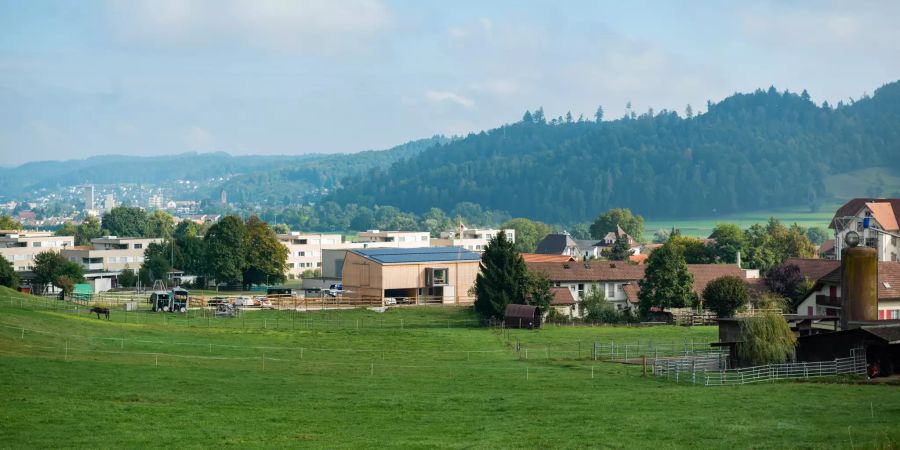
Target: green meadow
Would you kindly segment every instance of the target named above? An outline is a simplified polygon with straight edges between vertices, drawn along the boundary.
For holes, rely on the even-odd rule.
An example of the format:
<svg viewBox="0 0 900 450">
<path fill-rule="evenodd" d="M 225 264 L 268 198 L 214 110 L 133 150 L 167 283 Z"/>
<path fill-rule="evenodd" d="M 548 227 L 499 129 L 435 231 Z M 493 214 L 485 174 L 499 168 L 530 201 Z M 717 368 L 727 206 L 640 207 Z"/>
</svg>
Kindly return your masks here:
<svg viewBox="0 0 900 450">
<path fill-rule="evenodd" d="M 501 332 L 479 326 L 470 308 L 402 308 L 380 312 L 357 310 L 294 313 L 255 310 L 236 318 L 212 317 L 193 312 L 189 317 L 113 310 L 110 320 L 0 289 L 0 448 L 144 447 L 483 448 L 894 448 L 900 440 L 900 389 L 856 379 L 718 387 L 701 387 L 641 376 L 641 366 L 594 361 L 586 350 L 594 342 L 701 342 L 716 338 L 715 327 L 559 327 Z M 511 342 L 533 351 L 526 361 Z"/>
</svg>

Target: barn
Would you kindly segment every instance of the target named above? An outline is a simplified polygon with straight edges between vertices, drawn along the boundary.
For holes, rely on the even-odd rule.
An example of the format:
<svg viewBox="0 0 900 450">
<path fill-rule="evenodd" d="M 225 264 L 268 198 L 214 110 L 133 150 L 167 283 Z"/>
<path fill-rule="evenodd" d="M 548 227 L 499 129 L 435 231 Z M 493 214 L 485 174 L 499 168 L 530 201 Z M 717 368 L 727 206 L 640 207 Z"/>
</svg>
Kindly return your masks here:
<svg viewBox="0 0 900 450">
<path fill-rule="evenodd" d="M 541 314 L 539 310 L 536 306 L 517 304 L 507 304 L 504 315 L 504 325 L 508 328 L 526 328 L 531 329 L 540 328 L 541 324 Z"/>
</svg>

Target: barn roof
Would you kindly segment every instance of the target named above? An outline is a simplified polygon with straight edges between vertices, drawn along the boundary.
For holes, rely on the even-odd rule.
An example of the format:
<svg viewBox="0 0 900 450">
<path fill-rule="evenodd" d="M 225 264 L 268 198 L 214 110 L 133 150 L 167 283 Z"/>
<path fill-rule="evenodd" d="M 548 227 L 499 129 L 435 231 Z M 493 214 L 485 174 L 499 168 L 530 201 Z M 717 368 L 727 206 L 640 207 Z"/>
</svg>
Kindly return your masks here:
<svg viewBox="0 0 900 450">
<path fill-rule="evenodd" d="M 478 254 L 459 247 L 451 246 L 449 247 L 396 248 L 382 248 L 362 249 L 352 250 L 352 253 L 356 254 L 381 264 L 427 263 L 430 262 L 453 262 L 480 261 L 482 257 Z"/>
<path fill-rule="evenodd" d="M 530 270 L 541 272 L 553 281 L 581 281 L 588 282 L 611 281 L 626 281 L 643 279 L 645 269 L 641 266 L 633 265 L 623 261 L 586 261 L 584 262 L 552 262 L 526 263 Z"/>
<path fill-rule="evenodd" d="M 531 253 L 520 253 L 523 259 L 526 263 L 533 262 L 570 262 L 575 261 L 575 257 L 564 255 L 545 254 Z"/>
<path fill-rule="evenodd" d="M 538 315 L 538 310 L 536 306 L 519 304 L 507 304 L 504 315 L 505 317 L 526 318 L 532 318 Z"/>
</svg>

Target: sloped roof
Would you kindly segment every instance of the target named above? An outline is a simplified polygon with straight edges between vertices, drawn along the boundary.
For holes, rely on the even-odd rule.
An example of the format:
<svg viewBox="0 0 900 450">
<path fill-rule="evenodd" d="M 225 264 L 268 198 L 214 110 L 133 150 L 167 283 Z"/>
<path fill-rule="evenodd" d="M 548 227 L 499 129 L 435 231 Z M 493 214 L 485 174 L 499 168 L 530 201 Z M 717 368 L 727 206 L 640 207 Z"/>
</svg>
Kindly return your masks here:
<svg viewBox="0 0 900 450">
<path fill-rule="evenodd" d="M 395 248 L 382 248 L 360 249 L 353 250 L 351 252 L 381 264 L 421 263 L 428 262 L 447 262 L 470 261 L 480 261 L 482 257 L 478 254 L 459 247 L 452 246 L 450 247 Z"/>
<path fill-rule="evenodd" d="M 575 300 L 570 289 L 567 287 L 552 287 L 551 292 L 553 295 L 552 305 L 575 305 Z"/>
<path fill-rule="evenodd" d="M 638 292 L 639 294 L 640 288 L 637 283 L 630 283 L 623 286 L 623 290 L 629 303 L 635 304 L 639 303 Z"/>
<path fill-rule="evenodd" d="M 870 202 L 865 204 L 872 212 L 872 216 L 882 227 L 884 230 L 893 231 L 899 229 L 894 207 L 890 202 Z"/>
<path fill-rule="evenodd" d="M 528 269 L 544 273 L 551 281 L 580 281 L 589 282 L 612 281 L 625 281 L 642 279 L 644 275 L 644 267 L 629 264 L 623 261 L 614 262 L 610 261 L 589 261 L 585 262 L 573 262 L 561 263 L 557 262 L 547 263 L 527 263 Z"/>
<path fill-rule="evenodd" d="M 817 251 L 819 255 L 834 251 L 835 247 L 835 243 L 834 239 L 828 239 L 823 242 L 819 247 Z"/>
<path fill-rule="evenodd" d="M 745 279 L 744 272 L 735 264 L 688 264 L 688 270 L 692 273 L 694 280 L 693 291 L 699 296 L 710 282 L 718 278 L 725 276 L 733 276 Z"/>
<path fill-rule="evenodd" d="M 835 218 L 857 215 L 862 208 L 867 207 L 873 211 L 873 215 L 880 224 L 887 230 L 898 230 L 897 217 L 900 216 L 900 199 L 854 198 L 843 205 L 837 210 L 828 228 L 835 228 Z M 869 204 L 889 205 L 893 222 L 886 214 L 886 210 L 887 206 L 882 206 L 876 207 L 881 211 L 882 217 L 880 220 L 875 211 Z M 888 228 L 890 223 L 894 228 Z M 882 219 L 889 222 L 886 224 Z"/>
<path fill-rule="evenodd" d="M 537 245 L 536 253 L 543 254 L 552 254 L 561 255 L 569 247 L 577 247 L 577 243 L 567 234 L 549 234 L 542 239 Z"/>
<path fill-rule="evenodd" d="M 523 259 L 526 263 L 533 262 L 569 262 L 576 261 L 574 257 L 566 255 L 540 254 L 534 253 L 520 253 Z"/>
<path fill-rule="evenodd" d="M 878 263 L 878 299 L 900 299 L 900 262 L 892 261 L 883 261 Z"/>
<path fill-rule="evenodd" d="M 800 270 L 802 276 L 814 282 L 818 281 L 822 277 L 829 273 L 835 269 L 840 267 L 840 261 L 835 260 L 817 259 L 789 258 L 782 264 L 792 264 L 797 266 Z"/>
<path fill-rule="evenodd" d="M 634 263 L 637 264 L 644 264 L 648 258 L 650 256 L 646 254 L 639 254 L 637 255 L 630 255 L 628 258 L 629 261 Z"/>
<path fill-rule="evenodd" d="M 587 240 L 575 239 L 574 241 L 578 246 L 580 250 L 584 251 L 588 250 L 593 247 L 598 246 L 602 246 L 604 245 L 602 240 L 598 240 L 588 239 Z"/>
</svg>

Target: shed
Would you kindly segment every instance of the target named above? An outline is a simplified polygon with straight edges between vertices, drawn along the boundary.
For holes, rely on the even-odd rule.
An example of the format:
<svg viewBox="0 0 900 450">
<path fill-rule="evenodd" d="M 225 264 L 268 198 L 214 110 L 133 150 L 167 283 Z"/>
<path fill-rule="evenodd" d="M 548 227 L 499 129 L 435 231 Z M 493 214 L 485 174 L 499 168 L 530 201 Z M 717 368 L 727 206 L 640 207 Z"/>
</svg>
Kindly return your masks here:
<svg viewBox="0 0 900 450">
<path fill-rule="evenodd" d="M 802 336 L 798 339 L 797 354 L 798 360 L 803 362 L 828 361 L 838 358 L 850 356 L 852 349 L 865 349 L 868 364 L 876 363 L 881 375 L 889 375 L 900 370 L 900 323 L 894 321 L 875 325 L 863 326 L 859 328 L 828 333 L 823 333 L 807 336 Z"/>
<path fill-rule="evenodd" d="M 527 328 L 529 329 L 540 328 L 541 322 L 541 316 L 540 312 L 536 306 L 517 304 L 507 304 L 504 315 L 504 323 L 507 328 Z"/>
</svg>

